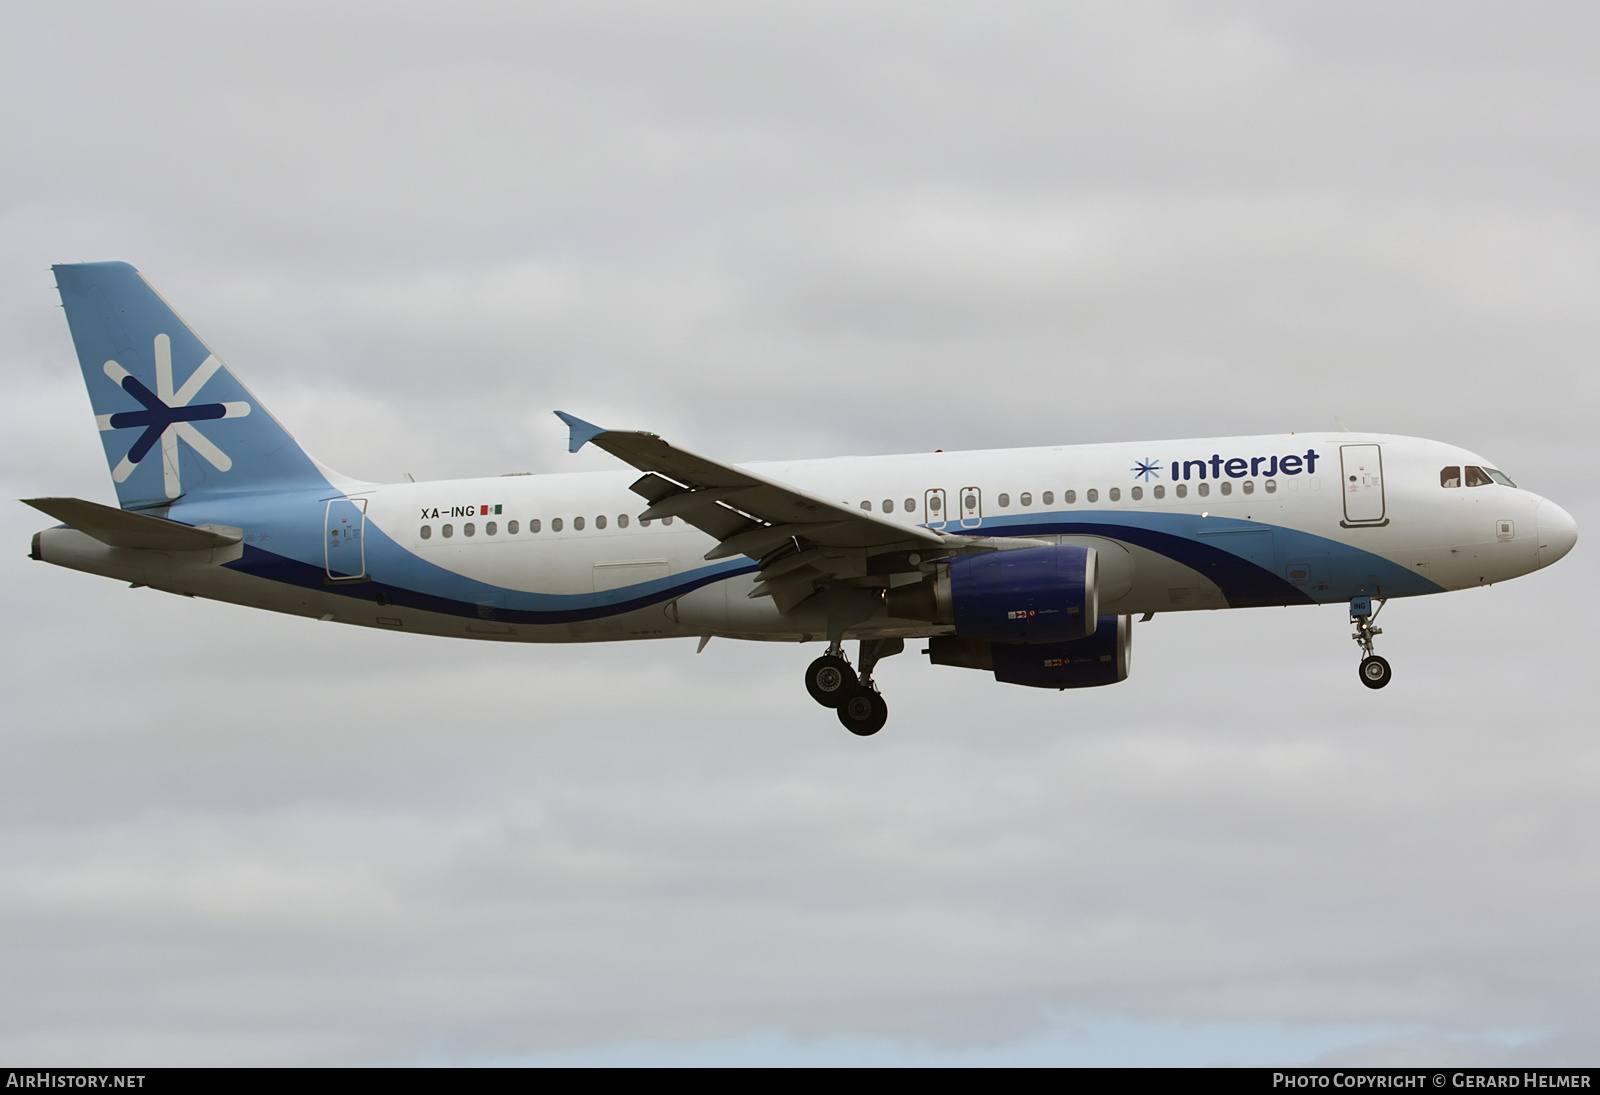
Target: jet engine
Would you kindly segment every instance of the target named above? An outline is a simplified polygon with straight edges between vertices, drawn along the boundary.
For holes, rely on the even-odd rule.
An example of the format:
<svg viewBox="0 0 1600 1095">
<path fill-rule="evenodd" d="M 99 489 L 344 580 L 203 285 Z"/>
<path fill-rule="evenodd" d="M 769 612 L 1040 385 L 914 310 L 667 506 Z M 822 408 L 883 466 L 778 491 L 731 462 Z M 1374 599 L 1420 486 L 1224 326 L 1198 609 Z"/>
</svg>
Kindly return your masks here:
<svg viewBox="0 0 1600 1095">
<path fill-rule="evenodd" d="M 1057 689 L 1099 686 L 1121 682 L 1128 676 L 1131 656 L 1132 616 L 1101 615 L 1094 634 L 1074 641 L 1045 643 L 1001 643 L 955 636 L 942 636 L 929 639 L 928 653 L 933 664 L 991 670 L 998 682 Z"/>
<path fill-rule="evenodd" d="M 1094 548 L 1070 544 L 996 551 L 958 556 L 934 575 L 917 584 L 892 588 L 887 592 L 886 605 L 890 616 L 954 625 L 957 636 L 997 643 L 1041 644 L 1068 641 L 1088 636 L 1098 615 L 1097 553 Z"/>
</svg>

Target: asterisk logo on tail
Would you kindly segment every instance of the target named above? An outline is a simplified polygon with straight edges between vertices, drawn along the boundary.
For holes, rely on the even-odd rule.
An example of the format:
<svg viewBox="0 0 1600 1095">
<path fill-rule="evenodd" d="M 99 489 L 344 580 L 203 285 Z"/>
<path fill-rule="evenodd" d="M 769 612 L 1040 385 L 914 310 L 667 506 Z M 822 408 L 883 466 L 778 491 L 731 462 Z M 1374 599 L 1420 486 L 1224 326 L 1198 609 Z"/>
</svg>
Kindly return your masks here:
<svg viewBox="0 0 1600 1095">
<path fill-rule="evenodd" d="M 157 391 L 153 392 L 114 360 L 107 360 L 102 368 L 109 378 L 142 405 L 143 409 L 96 416 L 100 431 L 139 428 L 143 431 L 112 472 L 114 481 L 121 484 L 159 443 L 166 496 L 174 499 L 181 494 L 178 442 L 180 438 L 217 470 L 225 473 L 232 468 L 232 460 L 193 425 L 197 421 L 244 417 L 250 413 L 250 404 L 242 401 L 189 405 L 222 364 L 214 355 L 207 356 L 178 390 L 174 390 L 170 338 L 160 333 L 153 339 Z"/>
<path fill-rule="evenodd" d="M 1138 479 L 1147 480 L 1152 477 L 1160 478 L 1159 461 L 1147 459 L 1137 462 L 1131 470 Z"/>
</svg>

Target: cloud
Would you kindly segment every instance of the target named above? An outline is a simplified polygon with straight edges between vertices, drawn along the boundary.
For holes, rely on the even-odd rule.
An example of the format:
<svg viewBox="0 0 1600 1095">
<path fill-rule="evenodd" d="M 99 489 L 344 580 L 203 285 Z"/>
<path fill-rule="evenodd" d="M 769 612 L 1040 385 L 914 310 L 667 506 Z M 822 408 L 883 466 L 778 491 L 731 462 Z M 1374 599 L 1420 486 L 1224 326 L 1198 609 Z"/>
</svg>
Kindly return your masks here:
<svg viewBox="0 0 1600 1095">
<path fill-rule="evenodd" d="M 0 441 L 0 473 L 13 495 L 111 496 L 46 267 L 80 258 L 133 260 L 316 456 L 375 480 L 611 468 L 603 453 L 566 455 L 556 407 L 738 460 L 1328 428 L 1332 421 L 1464 443 L 1588 521 L 1596 496 L 1581 455 L 1595 407 L 1593 71 L 1589 9 L 1560 5 L 1538 20 L 1492 8 L 1314 12 L 1250 4 L 1069 9 L 597 4 L 578 9 L 340 5 L 237 12 L 159 3 L 15 13 L 0 53 L 8 170 L 0 185 L 1 295 L 12 400 Z M 1359 686 L 1340 608 L 1165 615 L 1138 627 L 1133 678 L 1113 688 L 1048 696 L 926 664 L 915 648 L 883 665 L 892 723 L 877 739 L 855 741 L 799 692 L 805 649 L 741 643 L 515 648 L 373 634 L 117 586 L 21 558 L 42 518 L 17 506 L 1 523 L 7 764 L 0 766 L 0 919 L 8 939 L 1 1047 L 15 1059 L 68 1063 L 339 1063 L 691 1046 L 731 1056 L 808 1044 L 931 1058 L 1031 1046 L 1057 1061 L 1094 1044 L 1195 1045 L 1193 1060 L 1486 1058 L 1560 1061 L 1582 1053 L 1593 1012 L 1594 628 L 1581 603 L 1588 555 L 1504 587 L 1390 605 L 1381 642 L 1397 679 L 1376 697 Z"/>
</svg>

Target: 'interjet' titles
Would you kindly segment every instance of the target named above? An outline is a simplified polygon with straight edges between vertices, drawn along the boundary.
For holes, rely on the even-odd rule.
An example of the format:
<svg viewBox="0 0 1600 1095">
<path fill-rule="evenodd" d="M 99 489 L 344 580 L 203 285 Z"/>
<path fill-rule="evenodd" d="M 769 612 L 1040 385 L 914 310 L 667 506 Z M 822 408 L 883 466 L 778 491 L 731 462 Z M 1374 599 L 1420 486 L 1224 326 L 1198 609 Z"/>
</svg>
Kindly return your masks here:
<svg viewBox="0 0 1600 1095">
<path fill-rule="evenodd" d="M 1314 474 L 1319 457 L 1314 449 L 1308 449 L 1303 455 L 1261 456 L 1225 458 L 1219 454 L 1213 454 L 1210 458 L 1170 462 L 1172 480 L 1207 479 L 1290 476 L 1303 473 Z"/>
</svg>

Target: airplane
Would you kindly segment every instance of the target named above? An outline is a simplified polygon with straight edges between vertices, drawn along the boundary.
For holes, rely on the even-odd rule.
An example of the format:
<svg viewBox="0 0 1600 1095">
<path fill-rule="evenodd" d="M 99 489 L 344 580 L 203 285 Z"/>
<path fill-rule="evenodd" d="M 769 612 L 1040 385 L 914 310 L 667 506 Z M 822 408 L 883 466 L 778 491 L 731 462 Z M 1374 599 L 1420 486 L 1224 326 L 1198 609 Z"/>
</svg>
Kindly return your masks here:
<svg viewBox="0 0 1600 1095">
<path fill-rule="evenodd" d="M 1403 436 L 1333 432 L 823 459 L 735 466 L 681 449 L 653 433 L 606 429 L 561 411 L 572 452 L 594 444 L 628 470 L 377 484 L 344 477 L 314 460 L 130 264 L 105 261 L 52 267 L 120 505 L 60 497 L 23 500 L 61 523 L 32 536 L 31 558 L 145 587 L 357 626 L 488 641 L 546 643 L 697 637 L 828 644 L 805 671 L 806 691 L 857 736 L 877 733 L 889 712 L 872 674 L 881 660 L 922 639 L 931 664 L 989 671 L 1001 683 L 1061 690 L 1114 684 L 1128 678 L 1134 620 L 1163 612 L 1347 602 L 1362 684 L 1377 690 L 1391 681 L 1391 665 L 1373 650 L 1386 600 L 1492 584 L 1549 566 L 1573 549 L 1577 524 L 1558 504 L 1519 487 L 1490 461 L 1458 446 Z M 844 641 L 859 642 L 854 664 Z"/>
</svg>

